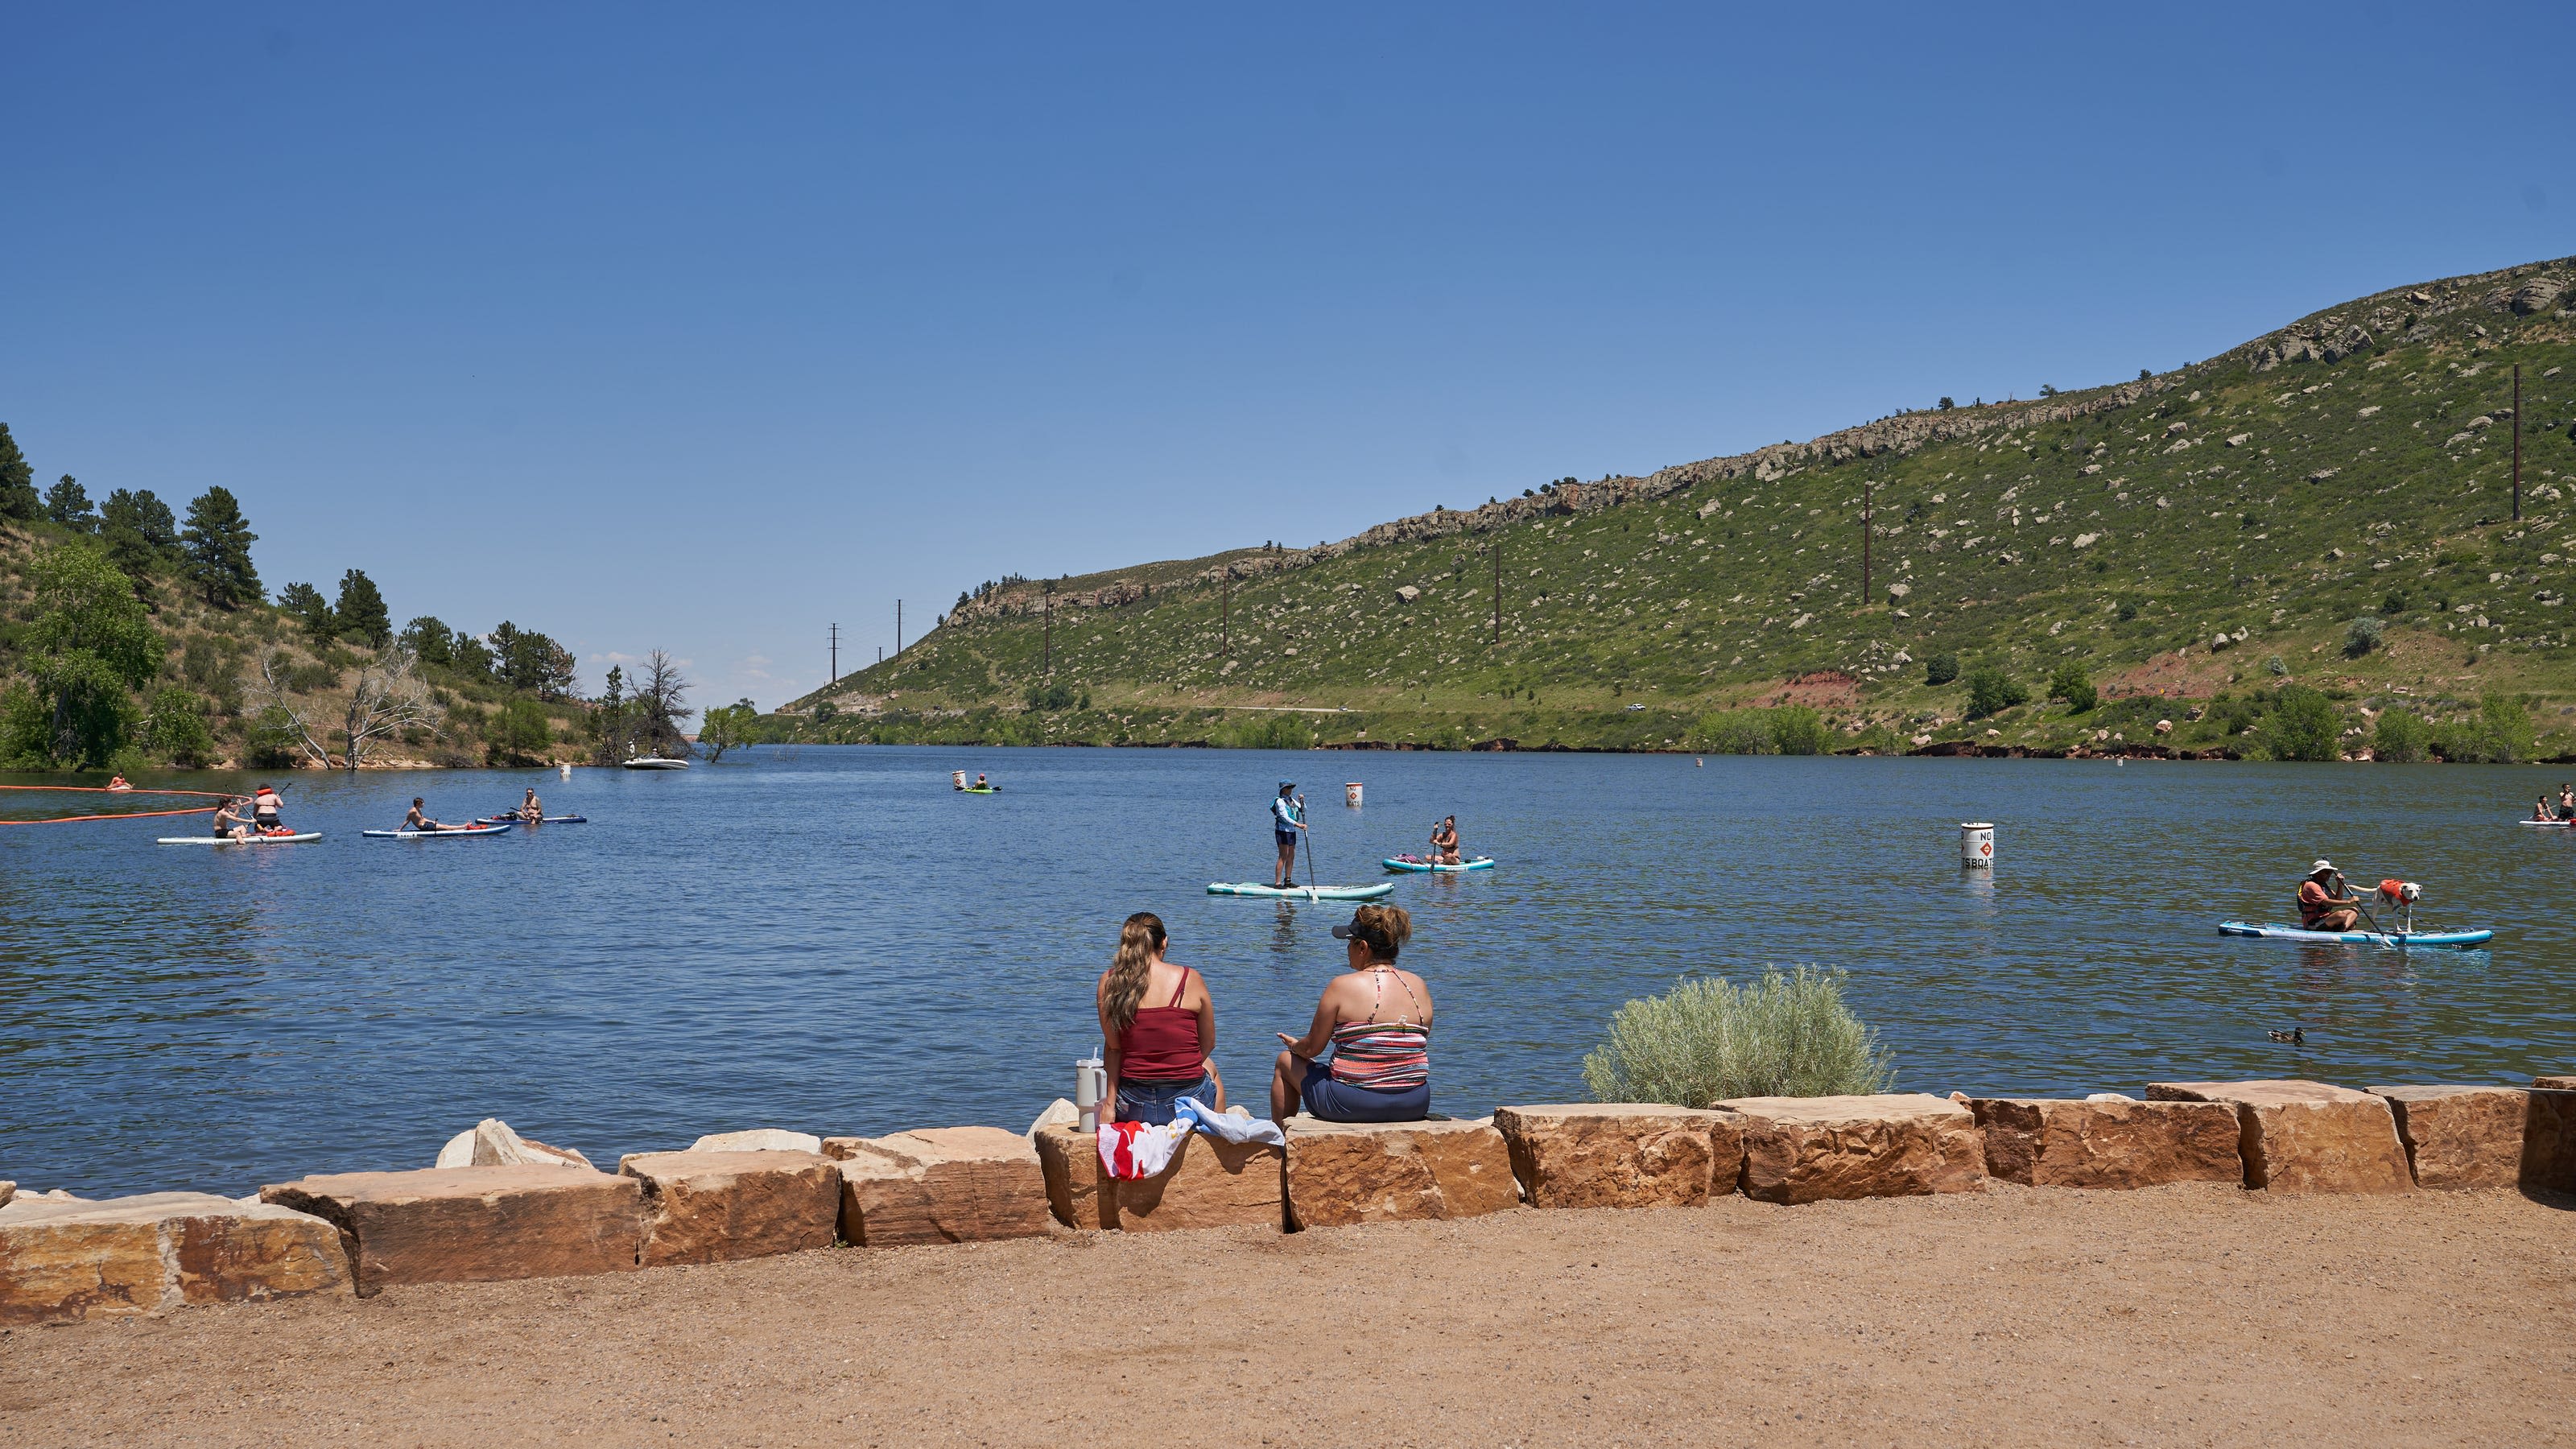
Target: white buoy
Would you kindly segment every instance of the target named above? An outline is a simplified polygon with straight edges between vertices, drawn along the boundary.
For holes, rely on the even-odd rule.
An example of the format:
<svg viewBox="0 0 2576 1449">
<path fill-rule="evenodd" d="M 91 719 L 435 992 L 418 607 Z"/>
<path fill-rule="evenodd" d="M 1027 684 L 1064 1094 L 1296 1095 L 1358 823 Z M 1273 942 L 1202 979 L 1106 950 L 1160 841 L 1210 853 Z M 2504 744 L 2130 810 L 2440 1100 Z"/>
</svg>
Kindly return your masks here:
<svg viewBox="0 0 2576 1449">
<path fill-rule="evenodd" d="M 572 773 L 572 766 L 570 762 L 563 762 L 560 766 L 560 777 L 567 781 L 571 779 Z"/>
<path fill-rule="evenodd" d="M 1362 808 L 1363 789 L 1362 782 L 1353 781 L 1345 783 L 1346 805 L 1350 808 Z"/>
<path fill-rule="evenodd" d="M 952 782 L 955 789 L 963 791 L 966 787 L 966 773 L 962 770 L 952 771 Z"/>
<path fill-rule="evenodd" d="M 1960 854 L 1962 867 L 1991 868 L 1994 856 L 1994 827 L 1991 823 L 1970 822 L 1960 824 Z"/>
</svg>

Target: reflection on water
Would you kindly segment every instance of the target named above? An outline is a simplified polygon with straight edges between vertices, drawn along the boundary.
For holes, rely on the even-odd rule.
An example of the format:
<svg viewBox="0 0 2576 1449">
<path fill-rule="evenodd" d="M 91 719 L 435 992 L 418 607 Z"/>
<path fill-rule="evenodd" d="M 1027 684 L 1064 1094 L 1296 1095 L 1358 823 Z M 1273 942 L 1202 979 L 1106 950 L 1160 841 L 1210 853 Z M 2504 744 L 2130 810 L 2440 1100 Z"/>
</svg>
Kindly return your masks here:
<svg viewBox="0 0 2576 1449">
<path fill-rule="evenodd" d="M 1277 780 L 1321 756 L 1169 751 L 802 748 L 672 775 L 590 771 L 538 782 L 549 803 L 594 821 L 463 842 L 361 841 L 420 793 L 448 817 L 506 807 L 534 776 L 500 771 L 294 779 L 289 819 L 330 833 L 319 844 L 248 851 L 154 846 L 195 820 L 0 829 L 0 1177 L 88 1192 L 194 1187 L 234 1193 L 306 1171 L 424 1164 L 450 1134 L 488 1114 L 601 1159 L 748 1125 L 854 1133 L 969 1121 L 1023 1127 L 1096 1044 L 1090 990 L 1129 911 L 1156 910 L 1217 997 L 1221 1064 L 1239 1089 L 1263 1081 L 1278 1030 L 1301 1031 L 1343 953 L 1325 932 L 1349 907 L 1204 895 L 1208 880 L 1270 878 L 1267 803 Z M 2576 951 L 2560 909 L 2576 841 L 2511 825 L 2542 773 L 2509 767 L 2350 768 L 2047 762 L 1389 754 L 1331 758 L 1333 777 L 1366 779 L 1365 809 L 1316 802 L 1314 850 L 1329 881 L 1364 881 L 1451 811 L 1494 872 L 1400 876 L 1393 900 L 1417 913 L 1407 957 L 1439 994 L 1434 1104 L 1452 1114 L 1582 1095 L 1580 1061 L 1617 1005 L 1690 973 L 1814 961 L 1849 968 L 1853 1001 L 1895 1051 L 1902 1085 L 1934 1091 L 2135 1092 L 2147 1079 L 2309 1075 L 2345 1082 L 2511 1081 L 2576 1065 Z M 2427 884 L 2426 921 L 2497 928 L 2490 951 L 2404 952 L 2218 937 L 2218 918 L 2286 919 L 2298 872 L 2322 854 L 2362 881 L 2393 873 Z M 1996 867 L 1959 868 L 1957 822 L 1997 822 Z M 946 787 L 954 767 L 992 772 L 1005 794 L 962 797 Z M 2304 1048 L 2266 1039 L 2298 1024 Z"/>
</svg>

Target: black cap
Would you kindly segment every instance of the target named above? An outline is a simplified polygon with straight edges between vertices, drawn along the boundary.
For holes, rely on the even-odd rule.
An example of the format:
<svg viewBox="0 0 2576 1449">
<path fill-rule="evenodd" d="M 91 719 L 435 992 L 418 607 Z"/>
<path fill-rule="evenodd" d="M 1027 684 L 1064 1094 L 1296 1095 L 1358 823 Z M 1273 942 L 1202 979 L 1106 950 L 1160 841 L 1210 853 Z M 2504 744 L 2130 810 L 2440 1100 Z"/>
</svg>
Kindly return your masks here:
<svg viewBox="0 0 2576 1449">
<path fill-rule="evenodd" d="M 1353 938 L 1353 925 L 1347 924 L 1336 925 L 1330 928 L 1330 933 L 1334 938 L 1347 940 Z"/>
</svg>

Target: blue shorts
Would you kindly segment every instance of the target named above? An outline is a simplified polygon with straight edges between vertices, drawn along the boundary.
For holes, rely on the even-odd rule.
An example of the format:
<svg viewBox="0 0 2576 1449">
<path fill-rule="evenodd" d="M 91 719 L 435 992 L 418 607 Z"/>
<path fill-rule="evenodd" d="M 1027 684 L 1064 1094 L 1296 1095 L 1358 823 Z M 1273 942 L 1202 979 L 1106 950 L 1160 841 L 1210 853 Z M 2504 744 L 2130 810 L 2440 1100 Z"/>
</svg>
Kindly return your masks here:
<svg viewBox="0 0 2576 1449">
<path fill-rule="evenodd" d="M 1117 1120 L 1167 1126 L 1174 1121 L 1177 1102 L 1183 1097 L 1193 1097 L 1214 1109 L 1217 1095 L 1213 1078 L 1203 1073 L 1200 1078 L 1190 1081 L 1121 1080 L 1117 1088 Z"/>
<path fill-rule="evenodd" d="M 1426 1120 L 1431 1107 L 1428 1084 L 1395 1091 L 1381 1091 L 1346 1084 L 1331 1078 L 1329 1062 L 1321 1058 L 1310 1063 L 1300 1093 L 1305 1113 L 1328 1121 L 1355 1122 L 1401 1122 Z"/>
</svg>

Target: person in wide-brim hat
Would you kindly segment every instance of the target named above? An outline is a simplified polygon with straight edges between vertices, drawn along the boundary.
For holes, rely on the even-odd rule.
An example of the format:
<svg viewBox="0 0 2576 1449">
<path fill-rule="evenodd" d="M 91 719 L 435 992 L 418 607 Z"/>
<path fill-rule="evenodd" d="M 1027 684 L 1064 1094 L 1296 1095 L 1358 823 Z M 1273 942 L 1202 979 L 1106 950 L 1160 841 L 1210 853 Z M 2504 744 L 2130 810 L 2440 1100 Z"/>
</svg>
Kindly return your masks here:
<svg viewBox="0 0 2576 1449">
<path fill-rule="evenodd" d="M 2328 860 L 2318 859 L 2297 890 L 2297 904 L 2305 929 L 2325 931 L 2346 931 L 2354 929 L 2359 921 L 2359 898 L 2339 894 L 2343 876 Z"/>
</svg>

